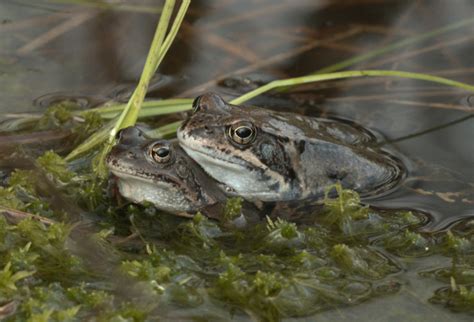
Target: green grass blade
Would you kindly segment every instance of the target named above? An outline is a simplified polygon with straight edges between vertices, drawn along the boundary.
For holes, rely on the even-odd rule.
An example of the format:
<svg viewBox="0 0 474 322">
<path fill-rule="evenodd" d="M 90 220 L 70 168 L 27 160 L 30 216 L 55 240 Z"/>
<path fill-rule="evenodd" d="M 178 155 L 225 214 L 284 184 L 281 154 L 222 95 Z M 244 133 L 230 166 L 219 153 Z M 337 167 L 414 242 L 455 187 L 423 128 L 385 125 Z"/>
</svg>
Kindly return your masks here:
<svg viewBox="0 0 474 322">
<path fill-rule="evenodd" d="M 180 98 L 176 99 L 154 100 L 144 101 L 141 108 L 146 108 L 150 106 L 156 107 L 161 106 L 168 106 L 185 104 L 189 103 L 190 104 L 192 103 L 192 99 L 183 99 Z M 78 114 L 83 115 L 90 111 L 94 111 L 102 116 L 103 114 L 116 113 L 122 112 L 126 105 L 127 104 L 114 103 L 116 104 L 101 106 L 91 110 L 81 111 Z"/>
<path fill-rule="evenodd" d="M 191 105 L 189 104 L 180 104 L 180 105 L 152 107 L 152 106 L 146 108 L 142 108 L 138 114 L 138 118 L 143 118 L 156 116 L 169 114 L 186 111 L 191 109 Z M 103 114 L 102 117 L 106 119 L 109 119 L 114 117 L 118 115 L 115 111 L 115 113 L 111 113 Z"/>
<path fill-rule="evenodd" d="M 180 125 L 181 125 L 182 121 L 175 121 L 177 122 L 170 123 L 159 128 L 152 130 L 146 132 L 147 135 L 154 138 L 162 138 L 170 135 L 175 134 Z"/>
<path fill-rule="evenodd" d="M 419 80 L 427 81 L 454 87 L 474 92 L 474 86 L 464 83 L 437 76 L 419 73 L 415 73 L 402 71 L 384 70 L 362 70 L 360 71 L 347 71 L 332 73 L 313 75 L 274 81 L 267 84 L 230 101 L 233 104 L 240 104 L 266 92 L 277 88 L 294 86 L 314 82 L 338 79 L 358 77 L 394 77 Z M 146 133 L 150 136 L 160 138 L 174 133 L 179 127 L 182 121 L 177 121 Z"/>
<path fill-rule="evenodd" d="M 149 52 L 140 79 L 139 83 L 132 95 L 126 107 L 120 116 L 116 124 L 109 134 L 109 144 L 112 144 L 116 134 L 120 129 L 130 126 L 133 126 L 137 120 L 140 109 L 148 88 L 149 82 L 156 71 L 158 64 L 157 64 L 161 47 L 170 21 L 175 2 L 174 0 L 166 0 Z"/>
<path fill-rule="evenodd" d="M 83 154 L 99 146 L 105 142 L 107 138 L 109 133 L 115 124 L 117 119 L 113 119 L 105 125 L 99 131 L 95 133 L 91 136 L 84 142 L 78 146 L 70 153 L 65 157 L 65 161 L 70 161 Z"/>
<path fill-rule="evenodd" d="M 419 73 L 401 71 L 385 70 L 362 70 L 358 71 L 346 71 L 333 73 L 310 75 L 306 76 L 274 81 L 247 93 L 237 98 L 233 99 L 230 103 L 235 104 L 240 104 L 273 89 L 282 87 L 299 85 L 307 83 L 346 78 L 359 77 L 379 77 L 383 76 L 422 80 L 463 89 L 469 91 L 474 92 L 474 86 L 464 83 L 437 76 Z"/>
<path fill-rule="evenodd" d="M 142 107 L 139 113 L 138 118 L 162 115 L 185 111 L 191 109 L 192 99 L 168 99 L 164 100 L 152 100 L 143 102 Z M 126 104 L 115 104 L 115 105 L 100 107 L 93 110 L 95 112 L 99 114 L 102 118 L 109 119 L 114 117 L 118 115 L 126 106 Z M 79 114 L 86 114 L 83 112 L 81 111 Z"/>
</svg>

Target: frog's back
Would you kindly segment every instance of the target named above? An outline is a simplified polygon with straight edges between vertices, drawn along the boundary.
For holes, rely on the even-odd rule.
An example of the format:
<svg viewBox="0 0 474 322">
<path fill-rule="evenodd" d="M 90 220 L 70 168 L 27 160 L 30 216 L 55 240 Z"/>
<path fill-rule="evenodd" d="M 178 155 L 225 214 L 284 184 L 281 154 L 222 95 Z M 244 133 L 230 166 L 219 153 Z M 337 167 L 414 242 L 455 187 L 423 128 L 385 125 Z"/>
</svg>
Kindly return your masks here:
<svg viewBox="0 0 474 322">
<path fill-rule="evenodd" d="M 374 193 L 381 190 L 386 190 L 392 187 L 399 179 L 402 171 L 401 166 L 397 159 L 379 150 L 374 150 L 370 148 L 362 148 L 313 139 L 306 142 L 305 149 L 300 158 L 302 165 L 304 181 L 306 185 L 313 195 L 321 195 L 323 187 L 339 181 L 344 187 L 353 189 L 363 194 Z"/>
</svg>

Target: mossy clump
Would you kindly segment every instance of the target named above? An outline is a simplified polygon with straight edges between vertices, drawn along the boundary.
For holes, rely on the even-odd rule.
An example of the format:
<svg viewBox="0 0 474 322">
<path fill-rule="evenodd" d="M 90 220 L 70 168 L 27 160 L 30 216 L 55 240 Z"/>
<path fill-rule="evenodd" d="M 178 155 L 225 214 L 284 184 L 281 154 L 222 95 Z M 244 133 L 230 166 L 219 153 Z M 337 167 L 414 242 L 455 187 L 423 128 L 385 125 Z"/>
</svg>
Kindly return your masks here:
<svg viewBox="0 0 474 322">
<path fill-rule="evenodd" d="M 456 312 L 463 312 L 474 313 L 474 285 L 457 285 L 456 281 L 452 276 L 451 281 L 451 285 L 448 287 L 444 287 L 437 290 L 432 298 L 430 298 L 430 302 L 437 304 L 441 304 Z"/>
<path fill-rule="evenodd" d="M 52 151 L 46 151 L 36 159 L 33 165 L 34 170 L 16 170 L 12 172 L 8 180 L 8 186 L 0 187 L 0 206 L 38 215 L 49 218 L 63 220 L 66 216 L 65 212 L 74 208 L 82 208 L 89 211 L 95 209 L 105 201 L 105 182 L 98 182 L 96 177 L 84 171 L 78 172 L 72 171 L 64 159 Z"/>
<path fill-rule="evenodd" d="M 239 218 L 242 214 L 242 208 L 243 198 L 239 197 L 234 197 L 236 198 L 229 198 L 226 203 L 223 212 L 222 216 L 224 222 L 232 222 L 234 219 Z"/>
<path fill-rule="evenodd" d="M 52 219 L 49 225 L 31 218 L 14 222 L 0 218 L 0 303 L 11 306 L 8 320 L 81 320 L 93 317 L 104 321 L 118 319 L 135 321 L 150 320 L 165 316 L 174 317 L 228 320 L 235 315 L 247 315 L 257 320 L 273 321 L 288 317 L 308 317 L 320 311 L 351 305 L 398 291 L 400 284 L 393 279 L 403 270 L 400 259 L 440 254 L 451 257 L 454 265 L 423 274 L 449 284 L 453 277 L 457 286 L 440 289 L 430 301 L 466 312 L 472 293 L 472 238 L 458 229 L 437 234 L 423 233 L 417 230 L 425 220 L 424 215 L 408 211 L 390 211 L 373 209 L 361 204 L 357 193 L 334 186 L 337 195 L 325 199 L 322 211 L 316 209 L 305 221 L 293 222 L 275 216 L 239 229 L 227 224 L 242 214 L 242 199 L 231 199 L 224 211 L 225 220 L 219 222 L 198 214 L 191 219 L 180 218 L 160 212 L 150 205 L 136 205 L 116 206 L 104 196 L 104 187 L 83 167 L 72 168 L 53 152 L 47 151 L 35 161 L 36 170 L 16 170 L 10 175 L 7 186 L 0 188 L 0 205 Z M 88 222 L 72 216 L 70 208 L 88 213 Z M 57 200 L 67 200 L 68 207 L 57 206 Z"/>
</svg>

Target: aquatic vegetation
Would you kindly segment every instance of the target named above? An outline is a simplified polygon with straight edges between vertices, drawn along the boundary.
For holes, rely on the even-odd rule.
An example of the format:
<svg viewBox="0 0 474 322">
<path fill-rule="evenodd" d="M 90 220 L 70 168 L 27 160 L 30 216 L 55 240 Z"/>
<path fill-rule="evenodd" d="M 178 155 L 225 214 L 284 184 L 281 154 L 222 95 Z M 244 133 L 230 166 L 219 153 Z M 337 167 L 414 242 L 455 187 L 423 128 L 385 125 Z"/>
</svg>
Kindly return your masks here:
<svg viewBox="0 0 474 322">
<path fill-rule="evenodd" d="M 104 320 L 117 317 L 141 320 L 177 314 L 177 306 L 187 318 L 201 316 L 226 318 L 244 314 L 260 320 L 276 320 L 286 317 L 304 317 L 329 309 L 355 304 L 398 291 L 401 287 L 395 278 L 402 270 L 404 258 L 441 254 L 452 258 L 453 265 L 422 273 L 423 278 L 434 278 L 448 285 L 436 291 L 430 301 L 457 310 L 468 312 L 472 299 L 473 243 L 470 225 L 459 225 L 450 231 L 436 234 L 417 231 L 427 219 L 424 214 L 409 211 L 373 209 L 362 204 L 357 193 L 337 185 L 328 189 L 322 207 L 311 210 L 301 222 L 291 222 L 278 218 L 269 218 L 244 229 L 228 224 L 242 212 L 242 198 L 231 198 L 224 208 L 222 223 L 198 214 L 191 219 L 179 218 L 161 213 L 150 205 L 117 205 L 106 196 L 106 185 L 90 174 L 90 162 L 94 156 L 88 154 L 70 165 L 52 151 L 46 151 L 34 161 L 35 170 L 14 170 L 8 180 L 8 185 L 0 188 L 0 206 L 53 219 L 58 223 L 47 224 L 31 219 L 9 222 L 1 216 L 0 280 L 2 299 L 0 303 L 10 309 L 11 319 L 79 320 L 92 315 Z M 66 203 L 88 213 L 87 219 L 95 224 L 84 227 L 80 218 L 71 213 L 66 216 Z"/>
<path fill-rule="evenodd" d="M 241 215 L 242 205 L 243 199 L 240 197 L 235 197 L 237 198 L 232 198 L 228 200 L 225 206 L 223 213 L 223 219 L 225 222 L 229 222 L 237 218 Z"/>
<path fill-rule="evenodd" d="M 83 206 L 87 209 L 95 209 L 102 200 L 103 202 L 104 190 L 103 183 L 96 180 L 96 178 L 89 173 L 83 172 L 79 173 L 73 172 L 62 158 L 52 151 L 46 151 L 43 155 L 39 156 L 34 163 L 35 170 L 16 170 L 12 172 L 9 178 L 7 187 L 0 187 L 0 205 L 5 207 L 23 211 L 54 219 L 62 219 L 66 208 L 71 208 L 75 204 Z M 50 201 L 57 200 L 52 204 Z M 56 208 L 54 213 L 52 207 Z"/>
<path fill-rule="evenodd" d="M 46 224 L 32 218 L 11 222 L 0 216 L 0 290 L 2 306 L 11 305 L 10 320 L 79 320 L 92 315 L 104 320 L 118 317 L 142 320 L 183 311 L 186 316 L 228 317 L 245 314 L 260 320 L 274 321 L 286 317 L 309 316 L 317 312 L 342 306 L 356 304 L 374 297 L 387 296 L 401 289 L 396 277 L 403 265 L 398 258 L 425 256 L 435 254 L 451 257 L 453 265 L 420 273 L 425 278 L 433 278 L 448 285 L 437 290 L 430 301 L 466 313 L 472 309 L 473 257 L 474 248 L 470 225 L 460 224 L 450 231 L 433 234 L 419 232 L 418 228 L 427 220 L 423 214 L 406 211 L 376 210 L 361 204 L 358 194 L 337 185 L 331 189 L 337 193 L 330 196 L 329 189 L 323 205 L 301 223 L 269 218 L 244 229 L 211 220 L 200 214 L 189 220 L 161 213 L 150 205 L 118 207 L 105 197 L 104 187 L 91 178 L 85 169 L 74 171 L 55 153 L 48 151 L 35 160 L 36 170 L 16 170 L 10 176 L 8 186 L 0 188 L 0 202 L 1 206 L 55 219 L 58 223 Z M 78 208 L 86 209 L 102 222 L 88 226 L 59 223 L 66 218 L 62 207 L 51 206 L 50 196 L 42 186 L 46 181 L 55 184 L 57 196 L 74 202 Z M 242 199 L 230 199 L 223 211 L 228 221 L 241 214 Z M 83 189 L 94 183 L 96 188 Z M 123 285 L 129 285 L 125 293 Z"/>
<path fill-rule="evenodd" d="M 453 277 L 451 280 L 451 286 L 449 287 L 442 288 L 436 291 L 435 295 L 430 299 L 431 302 L 437 304 L 442 304 L 454 311 L 474 312 L 474 287 L 471 285 L 466 286 L 464 285 L 457 285 L 456 281 Z"/>
<path fill-rule="evenodd" d="M 79 105 L 75 102 L 64 100 L 50 105 L 43 114 L 31 115 L 24 116 L 19 114 L 17 118 L 6 119 L 0 122 L 0 132 L 18 132 L 37 131 L 60 130 L 69 130 L 75 137 L 74 146 L 87 138 L 96 131 L 103 126 L 103 120 L 100 114 L 94 111 L 83 111 Z"/>
<path fill-rule="evenodd" d="M 117 302 L 117 285 L 87 267 L 87 259 L 74 255 L 71 246 L 78 243 L 71 234 L 71 226 L 59 224 L 47 226 L 31 219 L 22 220 L 16 225 L 9 224 L 2 218 L 2 237 L 5 242 L 1 260 L 3 266 L 2 283 L 6 296 L 2 302 L 18 301 L 15 317 L 25 317 L 33 319 L 57 320 L 82 317 L 98 309 L 101 316 L 112 317 L 112 311 L 117 311 L 116 315 L 131 316 L 140 319 L 146 316 L 152 316 L 159 307 L 170 307 L 174 305 L 211 308 L 219 305 L 208 301 L 213 298 L 223 305 L 232 305 L 235 309 L 263 319 L 274 320 L 284 316 L 304 316 L 327 308 L 355 303 L 368 298 L 375 292 L 370 280 L 379 279 L 399 270 L 397 266 L 371 251 L 353 250 L 335 243 L 329 232 L 330 225 L 325 228 L 303 227 L 280 219 L 268 220 L 248 230 L 230 230 L 198 214 L 191 220 L 183 220 L 175 226 L 163 222 L 169 220 L 175 222 L 176 218 L 164 216 L 140 207 L 126 211 L 134 217 L 135 228 L 147 243 L 139 247 L 140 256 L 125 252 L 122 244 L 116 274 L 126 274 L 137 283 L 134 288 L 141 299 L 146 294 L 156 299 L 155 305 L 132 302 L 129 298 Z M 10 177 L 10 186 L 2 189 L 2 205 L 59 219 L 63 216 L 31 205 L 47 204 L 37 188 L 38 178 L 28 170 L 17 171 Z M 38 167 L 48 179 L 60 184 L 65 194 L 77 193 L 81 186 L 61 158 L 51 152 L 47 152 L 37 160 Z M 354 214 L 367 213 L 367 208 L 359 205 L 345 196 L 349 194 L 358 200 L 354 194 L 341 190 L 341 199 L 328 199 L 328 217 L 334 204 L 340 205 L 333 215 L 342 216 L 348 220 L 361 220 L 369 217 Z M 240 212 L 241 200 L 233 199 L 225 208 L 231 218 Z M 153 231 L 147 223 L 156 220 L 157 215 L 161 217 L 161 232 Z M 165 239 L 151 238 L 161 233 Z M 352 216 L 343 212 L 353 211 Z M 27 300 L 26 294 L 33 294 Z M 104 238 L 111 237 L 109 232 Z"/>
</svg>

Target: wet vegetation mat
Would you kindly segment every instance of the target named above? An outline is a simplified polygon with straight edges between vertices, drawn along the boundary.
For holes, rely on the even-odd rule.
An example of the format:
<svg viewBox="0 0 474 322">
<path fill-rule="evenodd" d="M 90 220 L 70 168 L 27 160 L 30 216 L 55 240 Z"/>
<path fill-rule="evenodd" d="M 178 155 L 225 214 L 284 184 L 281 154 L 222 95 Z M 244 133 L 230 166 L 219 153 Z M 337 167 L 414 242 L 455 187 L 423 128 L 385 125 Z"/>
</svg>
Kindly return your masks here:
<svg viewBox="0 0 474 322">
<path fill-rule="evenodd" d="M 472 127 L 474 82 L 472 62 L 474 21 L 471 1 L 282 1 L 192 1 L 133 1 L 43 0 L 37 2 L 14 0 L 0 3 L 0 94 L 0 321 L 280 321 L 362 321 L 472 321 L 474 314 L 474 152 Z M 292 221 L 272 216 L 241 229 L 231 223 L 245 206 L 240 198 L 229 198 L 220 222 L 199 214 L 186 219 L 159 211 L 150 204 L 134 205 L 119 198 L 103 161 L 121 128 L 138 123 L 151 138 L 171 138 L 187 114 L 194 97 L 207 91 L 217 91 L 234 104 L 246 103 L 280 111 L 354 122 L 373 133 L 376 147 L 392 152 L 405 165 L 400 185 L 383 194 L 363 199 L 355 192 L 336 185 L 329 187 L 321 206 Z"/>
<path fill-rule="evenodd" d="M 225 320 L 246 316 L 265 321 L 272 321 L 287 317 L 306 317 L 325 310 L 350 306 L 397 293 L 405 286 L 404 274 L 412 259 L 439 256 L 443 265 L 419 272 L 417 277 L 430 283 L 438 281 L 438 287 L 428 300 L 456 311 L 471 312 L 474 305 L 473 281 L 474 257 L 474 220 L 465 220 L 447 231 L 432 233 L 419 231 L 428 219 L 425 214 L 411 211 L 390 211 L 370 208 L 361 204 L 357 193 L 335 186 L 339 193 L 337 198 L 324 200 L 324 209 L 314 213 L 308 213 L 303 224 L 268 218 L 259 224 L 243 229 L 228 228 L 225 224 L 210 220 L 199 214 L 192 219 L 184 219 L 159 212 L 152 206 L 115 206 L 106 201 L 102 190 L 87 184 L 91 180 L 86 173 L 78 175 L 70 171 L 60 157 L 52 152 L 47 152 L 34 162 L 35 170 L 15 170 L 8 179 L 9 184 L 0 190 L 0 211 L 1 267 L 0 274 L 1 314 L 9 320 L 56 321 L 94 319 L 101 320 L 128 319 L 132 320 L 167 319 Z M 80 207 L 91 211 L 86 217 L 71 223 L 71 215 Z M 238 212 L 241 200 L 232 198 L 229 202 L 232 211 Z M 54 196 L 45 194 L 44 185 L 57 187 Z"/>
</svg>

